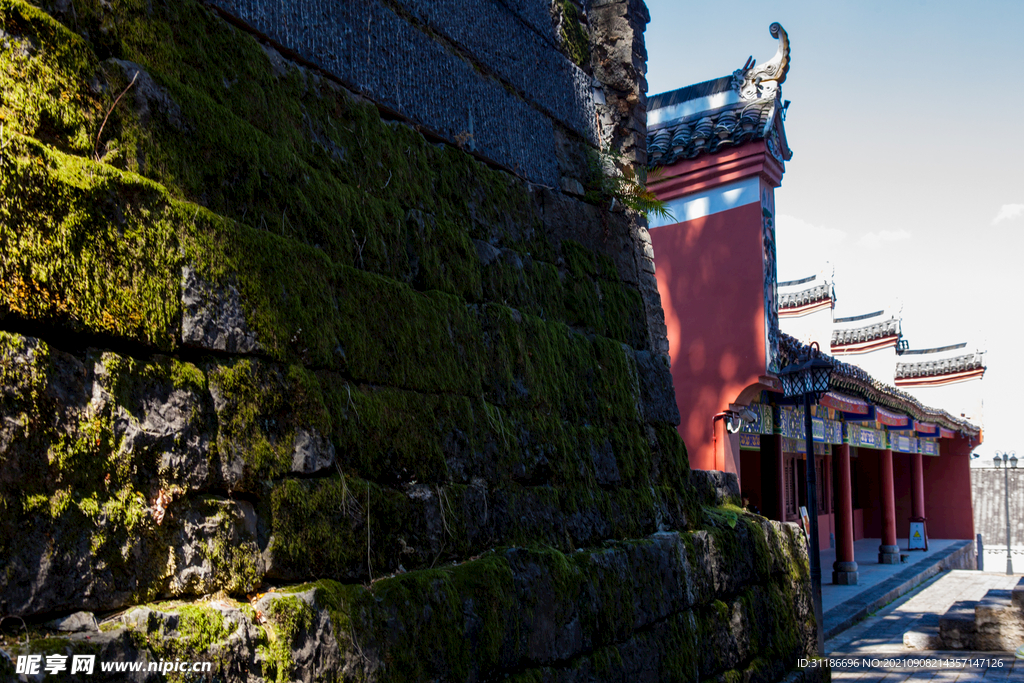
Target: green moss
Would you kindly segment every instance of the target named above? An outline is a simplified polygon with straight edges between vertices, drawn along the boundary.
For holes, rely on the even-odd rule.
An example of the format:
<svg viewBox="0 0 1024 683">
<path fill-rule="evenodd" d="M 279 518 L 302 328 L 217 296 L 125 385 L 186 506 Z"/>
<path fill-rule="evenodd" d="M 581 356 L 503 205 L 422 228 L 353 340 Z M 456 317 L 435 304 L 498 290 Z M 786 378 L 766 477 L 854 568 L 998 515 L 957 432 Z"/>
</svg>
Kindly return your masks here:
<svg viewBox="0 0 1024 683">
<path fill-rule="evenodd" d="M 214 609 L 198 605 L 183 606 L 177 610 L 179 616 L 178 629 L 178 642 L 174 644 L 176 648 L 182 648 L 183 652 L 201 653 L 209 651 L 212 645 L 227 637 L 231 631 L 225 625 L 225 618 L 221 613 Z"/>
<path fill-rule="evenodd" d="M 277 477 L 290 469 L 295 431 L 282 423 L 291 407 L 283 390 L 283 380 L 273 367 L 246 358 L 229 363 L 217 365 L 211 368 L 209 378 L 212 390 L 217 391 L 224 405 L 218 414 L 221 448 L 225 448 L 229 454 L 240 454 L 253 475 Z"/>
<path fill-rule="evenodd" d="M 379 610 L 373 628 L 372 640 L 385 646 L 385 656 L 389 664 L 388 680 L 423 680 L 430 677 L 443 676 L 458 680 L 486 676 L 518 660 L 518 617 L 512 573 L 507 561 L 501 555 L 490 555 L 449 569 L 411 572 L 375 583 L 367 597 Z M 422 633 L 430 633 L 432 638 L 422 639 Z"/>
<path fill-rule="evenodd" d="M 360 389 L 338 382 L 331 387 L 329 401 L 338 415 L 348 415 L 335 432 L 338 451 L 344 464 L 357 470 L 364 476 L 375 481 L 394 484 L 415 481 L 431 484 L 443 483 L 449 479 L 443 443 L 454 433 L 467 435 L 467 439 L 473 439 L 475 420 L 480 419 L 480 404 L 462 396 L 430 395 L 386 388 Z"/>
<path fill-rule="evenodd" d="M 0 314 L 11 313 L 30 319 L 64 324 L 67 328 L 134 338 L 164 349 L 172 348 L 179 307 L 180 270 L 176 248 L 178 240 L 173 222 L 160 207 L 160 189 L 143 179 L 49 151 L 28 139 L 15 137 L 0 152 L 4 173 L 0 174 L 0 240 L 6 247 L 0 254 Z"/>
<path fill-rule="evenodd" d="M 366 596 L 367 590 L 361 585 L 346 584 L 327 579 L 322 579 L 308 586 L 314 588 L 317 604 L 322 604 L 328 612 L 336 638 L 341 642 L 347 639 L 351 643 L 351 636 L 353 625 L 353 608 Z M 300 591 L 308 587 L 304 586 L 296 589 Z"/>
<path fill-rule="evenodd" d="M 561 36 L 563 48 L 571 60 L 583 69 L 589 65 L 590 53 L 589 37 L 581 23 L 581 19 L 575 5 L 572 0 L 560 0 L 559 4 L 562 14 Z"/>
<path fill-rule="evenodd" d="M 39 9 L 15 0 L 3 0 L 0 4 L 0 22 L 6 35 L 0 50 L 0 91 L 5 95 L 0 101 L 0 121 L 6 122 L 7 134 L 17 132 L 44 140 L 59 140 L 79 153 L 91 153 L 94 133 L 102 116 L 106 98 L 93 96 L 88 89 L 88 79 L 82 76 L 93 73 L 98 66 L 97 60 L 86 42 Z"/>
<path fill-rule="evenodd" d="M 400 538 L 416 527 L 409 498 L 401 494 L 358 479 L 335 476 L 314 481 L 286 480 L 275 486 L 271 493 L 272 538 L 269 548 L 278 563 L 306 576 L 320 576 L 338 579 L 368 578 L 371 570 L 378 575 L 395 569 L 402 559 Z M 366 528 L 369 517 L 369 536 Z"/>
<path fill-rule="evenodd" d="M 221 501 L 208 500 L 203 510 L 205 516 L 216 525 L 211 536 L 201 548 L 213 567 L 217 585 L 230 594 L 243 595 L 255 590 L 262 582 L 263 578 L 258 565 L 260 550 L 254 541 L 239 541 L 234 528 L 238 521 L 223 509 Z"/>
<path fill-rule="evenodd" d="M 315 614 L 312 607 L 299 597 L 286 596 L 273 599 L 268 606 L 266 616 L 271 626 L 269 643 L 264 652 L 265 660 L 269 666 L 268 674 L 279 683 L 292 680 L 292 672 L 294 664 L 292 652 L 297 636 L 311 628 Z"/>
<path fill-rule="evenodd" d="M 685 446 L 675 426 L 670 424 L 662 423 L 657 423 L 653 425 L 658 446 L 657 479 L 659 483 L 685 491 L 692 497 L 692 487 L 689 483 L 689 473 L 690 469 Z M 692 515 L 696 510 L 689 511 Z"/>
<path fill-rule="evenodd" d="M 139 650 L 148 650 L 154 659 L 174 660 L 186 658 L 208 660 L 218 658 L 218 648 L 236 628 L 221 612 L 201 604 L 185 604 L 176 603 L 154 606 L 143 629 L 130 630 L 130 639 Z"/>
<path fill-rule="evenodd" d="M 646 314 L 641 294 L 636 289 L 620 282 L 601 279 L 598 283 L 600 293 L 602 316 L 606 336 L 628 344 L 635 348 L 642 348 L 647 337 Z"/>
</svg>

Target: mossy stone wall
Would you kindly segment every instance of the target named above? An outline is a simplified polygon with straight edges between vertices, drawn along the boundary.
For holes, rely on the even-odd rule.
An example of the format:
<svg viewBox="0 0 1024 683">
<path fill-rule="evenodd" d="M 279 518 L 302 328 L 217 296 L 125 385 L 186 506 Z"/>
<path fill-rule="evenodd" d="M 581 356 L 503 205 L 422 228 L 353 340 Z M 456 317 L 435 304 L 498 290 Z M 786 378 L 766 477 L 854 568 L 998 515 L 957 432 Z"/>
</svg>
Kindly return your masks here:
<svg viewBox="0 0 1024 683">
<path fill-rule="evenodd" d="M 661 337 L 652 332 L 649 259 L 638 218 L 488 166 L 459 147 L 431 139 L 339 85 L 330 75 L 290 61 L 205 5 L 190 1 L 0 1 L 0 615 L 20 615 L 37 627 L 46 618 L 82 608 L 103 614 L 156 600 L 181 600 L 159 608 L 181 614 L 196 637 L 168 650 L 175 617 L 154 634 L 149 619 L 122 619 L 98 647 L 157 656 L 210 649 L 226 679 L 256 670 L 277 681 L 303 678 L 330 661 L 338 680 L 412 680 L 426 675 L 463 680 L 563 666 L 570 662 L 612 676 L 631 653 L 685 641 L 692 629 L 721 638 L 728 621 L 784 609 L 802 634 L 807 614 L 793 607 L 806 595 L 789 531 L 739 513 L 706 511 L 724 502 L 692 484 Z M 666 676 L 680 668 L 702 677 L 758 666 L 774 673 L 790 668 L 803 643 L 752 635 L 728 657 L 702 664 L 687 655 L 658 659 Z M 269 605 L 259 592 L 317 582 L 302 603 Z M 212 594 L 229 625 L 187 603 Z M 548 652 L 544 633 L 561 645 Z"/>
</svg>

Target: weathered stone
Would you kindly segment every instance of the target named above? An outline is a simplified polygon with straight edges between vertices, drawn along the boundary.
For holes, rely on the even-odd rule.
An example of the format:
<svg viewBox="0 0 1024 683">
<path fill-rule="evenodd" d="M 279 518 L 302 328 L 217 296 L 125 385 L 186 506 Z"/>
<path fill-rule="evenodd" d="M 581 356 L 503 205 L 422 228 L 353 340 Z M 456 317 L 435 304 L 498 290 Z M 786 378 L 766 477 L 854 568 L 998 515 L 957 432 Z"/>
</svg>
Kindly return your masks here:
<svg viewBox="0 0 1024 683">
<path fill-rule="evenodd" d="M 63 618 L 54 620 L 47 622 L 46 626 L 55 630 L 67 632 L 100 631 L 94 615 L 90 612 L 80 611 Z"/>
<path fill-rule="evenodd" d="M 250 503 L 209 497 L 197 502 L 188 501 L 183 510 L 173 510 L 173 535 L 169 544 L 173 554 L 169 567 L 168 589 L 175 595 L 201 595 L 223 589 L 236 594 L 252 591 L 260 583 L 265 572 L 256 539 L 257 521 L 255 511 Z"/>
<path fill-rule="evenodd" d="M 939 635 L 937 626 L 918 626 L 913 629 L 904 633 L 903 640 L 904 647 L 911 650 L 936 650 L 942 648 L 942 639 Z"/>
<path fill-rule="evenodd" d="M 666 422 L 673 425 L 679 425 L 680 418 L 668 362 L 666 357 L 647 350 L 639 350 L 634 353 L 643 403 L 645 420 L 651 422 Z"/>
<path fill-rule="evenodd" d="M 735 474 L 726 472 L 707 470 L 691 470 L 690 475 L 690 482 L 695 488 L 699 498 L 704 504 L 718 506 L 727 503 L 736 504 L 740 502 L 740 492 L 737 478 Z"/>
<path fill-rule="evenodd" d="M 291 680 L 310 681 L 316 679 L 325 672 L 336 672 L 342 669 L 343 659 L 328 612 L 316 599 L 316 588 L 302 592 L 292 593 L 268 592 L 255 603 L 254 607 L 278 632 L 275 637 L 285 640 L 285 650 L 290 653 L 291 662 L 287 672 L 282 672 Z M 293 632 L 281 629 L 294 625 Z"/>
<path fill-rule="evenodd" d="M 975 609 L 977 601 L 959 601 L 949 608 L 939 621 L 939 633 L 944 648 L 955 649 L 974 649 L 976 628 L 975 621 Z"/>
<path fill-rule="evenodd" d="M 239 291 L 232 283 L 226 286 L 215 286 L 203 281 L 192 266 L 182 266 L 182 292 L 181 297 L 182 309 L 181 338 L 183 344 L 213 351 L 225 351 L 235 353 L 255 353 L 262 349 L 255 335 L 248 327 L 242 307 Z"/>
<path fill-rule="evenodd" d="M 481 240 L 474 239 L 473 241 L 481 264 L 485 266 L 489 265 L 501 256 L 501 250 L 488 243 Z"/>
<path fill-rule="evenodd" d="M 307 430 L 299 428 L 296 432 L 294 440 L 291 473 L 308 475 L 320 472 L 335 465 L 335 452 L 334 445 L 313 429 Z"/>
<path fill-rule="evenodd" d="M 738 510 L 734 482 L 688 473 L 663 354 L 667 344 L 645 224 L 610 195 L 593 204 L 567 195 L 593 189 L 593 109 L 572 107 L 572 97 L 595 86 L 553 48 L 549 0 L 483 0 L 472 7 L 490 28 L 482 33 L 449 23 L 464 18 L 459 2 L 361 0 L 336 5 L 314 32 L 334 44 L 349 26 L 365 37 L 317 63 L 391 109 L 459 145 L 440 148 L 311 69 L 295 65 L 260 42 L 306 24 L 299 4 L 269 16 L 264 2 L 214 1 L 221 10 L 247 12 L 232 26 L 198 2 L 72 3 L 57 0 L 65 26 L 22 2 L 0 8 L 5 30 L 18 32 L 14 56 L 46 86 L 3 102 L 13 137 L 0 151 L 0 193 L 10 216 L 0 226 L 0 275 L 0 319 L 37 326 L 75 354 L 4 334 L 0 367 L 0 612 L 46 618 L 80 609 L 109 610 L 171 597 L 176 601 L 130 612 L 125 628 L 93 635 L 107 660 L 148 662 L 198 651 L 215 661 L 217 680 L 502 680 L 778 680 L 812 645 L 806 559 L 800 533 Z M 595 60 L 602 148 L 643 165 L 645 11 L 638 0 L 586 2 Z M 181 601 L 223 590 L 239 598 L 265 581 L 318 582 L 296 594 L 274 591 L 251 607 L 224 599 Z M 136 82 L 119 107 L 95 74 L 115 65 Z M 107 110 L 112 114 L 102 140 L 127 151 L 91 161 L 94 136 Z M 481 164 L 459 149 L 484 155 L 548 186 L 544 189 Z M 375 66 L 374 59 L 419 66 L 420 84 Z M 503 37 L 523 38 L 540 44 L 528 66 Z M 450 66 L 434 98 L 404 97 Z M 557 3 L 564 30 L 579 3 Z M 551 90 L 568 73 L 583 90 Z M 78 635 L 44 647 L 87 647 Z M 47 108 L 50 91 L 69 95 L 59 109 Z M 465 102 L 460 110 L 429 109 L 430 102 Z M 17 75 L 0 68 L 2 85 L 21 87 Z M 81 349 L 108 339 L 118 352 Z M 495 69 L 476 67 L 491 46 Z M 202 368 L 179 359 L 203 354 Z"/>
</svg>

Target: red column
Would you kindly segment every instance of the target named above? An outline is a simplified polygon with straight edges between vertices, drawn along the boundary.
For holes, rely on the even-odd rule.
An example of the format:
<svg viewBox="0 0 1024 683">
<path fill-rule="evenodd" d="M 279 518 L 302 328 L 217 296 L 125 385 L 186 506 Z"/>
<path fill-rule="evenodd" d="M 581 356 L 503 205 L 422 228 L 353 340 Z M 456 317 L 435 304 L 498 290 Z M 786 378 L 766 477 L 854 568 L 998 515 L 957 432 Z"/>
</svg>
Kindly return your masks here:
<svg viewBox="0 0 1024 683">
<path fill-rule="evenodd" d="M 896 539 L 896 525 L 893 462 L 893 458 L 891 449 L 881 450 L 879 480 L 880 486 L 882 521 L 882 542 L 879 548 L 879 563 L 886 564 L 898 564 L 900 560 L 899 550 Z"/>
<path fill-rule="evenodd" d="M 785 478 L 784 455 L 782 445 L 782 435 L 771 435 L 762 437 L 773 440 L 775 471 L 776 471 L 776 497 L 777 503 L 775 520 L 786 522 L 785 505 L 786 483 Z"/>
<path fill-rule="evenodd" d="M 836 484 L 835 514 L 836 520 L 836 559 L 834 566 L 832 584 L 856 585 L 858 581 L 858 568 L 854 555 L 853 507 L 850 462 L 850 445 L 843 444 L 837 447 L 833 452 L 834 473 Z"/>
<path fill-rule="evenodd" d="M 925 518 L 925 504 L 922 454 L 916 453 L 911 456 L 912 472 L 912 517 L 921 518 Z"/>
</svg>

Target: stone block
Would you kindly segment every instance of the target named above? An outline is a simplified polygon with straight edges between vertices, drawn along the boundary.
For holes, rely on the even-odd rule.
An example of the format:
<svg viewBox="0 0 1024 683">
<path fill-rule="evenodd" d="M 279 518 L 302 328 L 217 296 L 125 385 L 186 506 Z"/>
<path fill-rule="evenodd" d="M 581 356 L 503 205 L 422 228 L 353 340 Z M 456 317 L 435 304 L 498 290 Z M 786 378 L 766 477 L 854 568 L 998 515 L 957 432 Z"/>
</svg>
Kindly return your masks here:
<svg viewBox="0 0 1024 683">
<path fill-rule="evenodd" d="M 904 633 L 903 640 L 904 647 L 911 650 L 936 650 L 942 648 L 942 640 L 938 632 L 938 627 L 919 627 Z"/>
<path fill-rule="evenodd" d="M 832 571 L 832 584 L 837 585 L 858 585 L 858 571 Z"/>
</svg>

